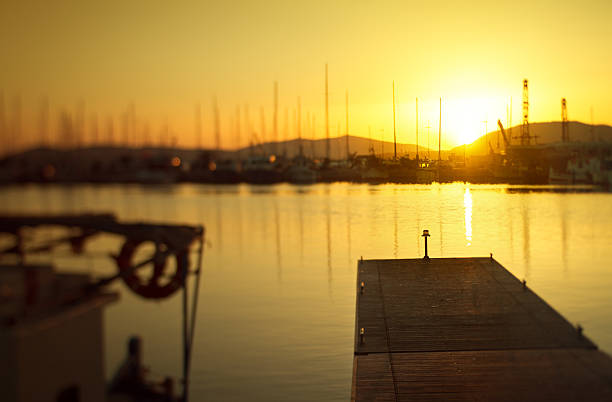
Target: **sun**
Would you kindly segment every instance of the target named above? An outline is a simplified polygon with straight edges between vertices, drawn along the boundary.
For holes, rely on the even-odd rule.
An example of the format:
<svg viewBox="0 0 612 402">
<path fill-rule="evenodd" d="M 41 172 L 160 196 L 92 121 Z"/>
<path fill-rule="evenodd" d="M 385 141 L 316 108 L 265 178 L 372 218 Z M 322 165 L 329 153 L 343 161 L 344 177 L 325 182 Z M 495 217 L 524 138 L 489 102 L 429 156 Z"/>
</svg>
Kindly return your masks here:
<svg viewBox="0 0 612 402">
<path fill-rule="evenodd" d="M 457 145 L 469 144 L 495 127 L 494 121 L 488 121 L 487 116 L 490 115 L 491 102 L 483 97 L 471 97 L 469 98 L 462 98 L 450 99 L 446 101 L 446 114 L 447 122 L 443 123 L 445 125 L 450 137 L 453 138 Z"/>
</svg>

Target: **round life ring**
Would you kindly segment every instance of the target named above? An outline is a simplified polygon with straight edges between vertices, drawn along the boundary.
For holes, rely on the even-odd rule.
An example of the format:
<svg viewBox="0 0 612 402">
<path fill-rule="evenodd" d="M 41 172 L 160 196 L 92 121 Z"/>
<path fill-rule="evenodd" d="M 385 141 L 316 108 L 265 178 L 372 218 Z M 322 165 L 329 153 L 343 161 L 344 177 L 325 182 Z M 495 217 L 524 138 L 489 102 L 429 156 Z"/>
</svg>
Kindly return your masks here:
<svg viewBox="0 0 612 402">
<path fill-rule="evenodd" d="M 167 262 L 167 256 L 161 255 L 156 251 L 153 260 L 153 275 L 144 282 L 136 273 L 137 269 L 132 269 L 133 264 L 132 259 L 136 250 L 144 241 L 132 240 L 128 239 L 123 245 L 119 254 L 115 259 L 124 282 L 132 291 L 146 298 L 157 299 L 168 297 L 182 287 L 184 272 L 187 266 L 187 252 L 183 251 L 174 255 L 176 260 L 176 271 L 164 285 L 160 285 L 159 281 L 165 273 Z"/>
</svg>

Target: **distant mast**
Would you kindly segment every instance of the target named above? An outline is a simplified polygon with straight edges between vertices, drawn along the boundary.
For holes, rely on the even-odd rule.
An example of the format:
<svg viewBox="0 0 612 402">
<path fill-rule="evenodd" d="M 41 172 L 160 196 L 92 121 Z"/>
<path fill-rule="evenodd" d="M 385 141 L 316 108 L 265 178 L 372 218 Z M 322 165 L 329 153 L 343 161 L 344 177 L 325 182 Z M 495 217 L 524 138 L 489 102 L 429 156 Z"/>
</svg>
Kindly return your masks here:
<svg viewBox="0 0 612 402">
<path fill-rule="evenodd" d="M 256 138 L 257 141 L 264 154 L 266 154 L 266 148 L 265 144 L 266 138 L 266 132 L 265 115 L 265 111 L 263 106 L 261 106 L 260 109 L 260 126 L 261 130 L 260 137 Z"/>
<path fill-rule="evenodd" d="M 590 111 L 590 120 L 591 118 L 590 130 L 591 142 L 594 142 L 595 140 L 594 127 L 594 118 L 593 107 L 591 104 Z"/>
<path fill-rule="evenodd" d="M 244 113 L 243 113 L 245 121 L 245 128 L 248 144 L 248 149 L 249 155 L 253 156 L 253 132 L 249 111 L 249 107 L 248 103 L 244 105 Z"/>
<path fill-rule="evenodd" d="M 562 98 L 561 102 L 562 110 L 561 115 L 562 121 L 562 141 L 565 142 L 569 142 L 569 133 L 568 118 L 567 111 L 566 98 Z"/>
<path fill-rule="evenodd" d="M 441 97 L 440 97 L 439 116 L 439 144 L 438 163 L 438 167 L 440 166 L 441 160 Z"/>
<path fill-rule="evenodd" d="M 521 137 L 521 145 L 530 145 L 530 138 L 528 116 L 529 105 L 528 100 L 528 80 L 524 78 L 523 83 L 523 100 L 522 107 L 523 115 Z"/>
<path fill-rule="evenodd" d="M 195 127 L 196 147 L 201 150 L 201 107 L 200 102 L 196 103 L 195 112 Z"/>
<path fill-rule="evenodd" d="M 287 142 L 289 138 L 289 112 L 288 108 L 285 108 L 285 115 L 284 128 L 283 153 L 283 157 L 286 158 L 287 156 Z"/>
<path fill-rule="evenodd" d="M 348 91 L 347 89 L 345 98 L 346 104 L 346 157 L 347 161 L 348 161 L 350 157 L 349 140 L 349 116 L 348 105 L 349 107 L 348 98 Z"/>
<path fill-rule="evenodd" d="M 273 126 L 273 132 L 274 150 L 274 154 L 278 156 L 278 83 L 276 80 L 274 83 L 274 103 Z"/>
<path fill-rule="evenodd" d="M 297 129 L 299 148 L 299 155 L 301 159 L 303 156 L 303 148 L 301 132 L 301 99 L 298 95 L 297 102 Z"/>
<path fill-rule="evenodd" d="M 430 135 L 430 131 L 431 125 L 430 127 L 430 122 L 428 119 L 427 123 L 427 127 L 424 128 L 427 128 L 427 160 L 430 161 L 430 141 L 429 143 Z"/>
<path fill-rule="evenodd" d="M 44 147 L 48 146 L 48 135 L 49 113 L 49 99 L 45 96 L 41 101 L 40 109 L 39 132 L 40 137 L 39 141 L 39 145 Z M 0 138 L 2 138 L 1 133 Z"/>
<path fill-rule="evenodd" d="M 337 156 L 339 161 L 341 158 L 341 145 L 339 144 L 339 140 L 341 136 L 341 122 L 342 121 L 338 120 L 337 125 L 337 136 L 338 140 L 336 144 L 338 145 L 336 147 L 337 151 L 338 155 Z"/>
<path fill-rule="evenodd" d="M 509 131 L 508 142 L 511 143 L 513 137 L 512 136 L 512 130 L 513 132 L 512 125 L 512 107 L 513 109 L 512 102 L 512 98 L 511 96 L 510 102 L 509 121 L 509 125 L 508 123 L 509 129 Z"/>
<path fill-rule="evenodd" d="M 219 110 L 216 96 L 213 100 L 214 123 L 215 147 L 216 151 L 219 152 L 220 150 L 220 145 L 221 141 L 220 136 L 220 131 Z"/>
<path fill-rule="evenodd" d="M 329 125 L 329 119 L 328 96 L 328 65 L 326 62 L 325 67 L 325 109 L 326 131 L 326 157 L 328 161 L 330 158 L 330 148 Z"/>
<path fill-rule="evenodd" d="M 398 159 L 397 158 L 397 152 L 396 139 L 395 112 L 395 89 L 394 80 L 393 83 L 393 124 L 394 144 L 394 160 Z"/>
<path fill-rule="evenodd" d="M 416 159 L 418 164 L 419 158 L 419 150 L 418 131 L 419 124 L 418 115 L 418 96 L 416 99 Z"/>
<path fill-rule="evenodd" d="M 238 155 L 240 158 L 241 150 L 241 118 L 240 107 L 241 106 L 237 105 L 236 110 L 236 146 L 238 151 Z"/>
<path fill-rule="evenodd" d="M 316 114 L 312 113 L 312 117 L 311 136 L 312 139 L 311 144 L 311 150 L 312 158 L 315 159 L 316 157 L 315 145 L 316 137 L 316 122 L 315 115 Z"/>
</svg>

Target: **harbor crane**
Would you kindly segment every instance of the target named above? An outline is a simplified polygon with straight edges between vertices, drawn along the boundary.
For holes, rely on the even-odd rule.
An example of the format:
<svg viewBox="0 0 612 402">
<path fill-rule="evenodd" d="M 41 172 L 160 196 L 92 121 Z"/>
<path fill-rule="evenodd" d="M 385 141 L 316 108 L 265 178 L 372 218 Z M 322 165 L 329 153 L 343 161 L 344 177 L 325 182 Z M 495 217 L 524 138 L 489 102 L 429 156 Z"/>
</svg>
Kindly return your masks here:
<svg viewBox="0 0 612 402">
<path fill-rule="evenodd" d="M 506 149 L 510 146 L 510 142 L 509 141 L 502 123 L 501 120 L 499 120 L 499 118 L 497 123 L 500 129 L 503 139 L 505 145 L 505 149 Z"/>
</svg>

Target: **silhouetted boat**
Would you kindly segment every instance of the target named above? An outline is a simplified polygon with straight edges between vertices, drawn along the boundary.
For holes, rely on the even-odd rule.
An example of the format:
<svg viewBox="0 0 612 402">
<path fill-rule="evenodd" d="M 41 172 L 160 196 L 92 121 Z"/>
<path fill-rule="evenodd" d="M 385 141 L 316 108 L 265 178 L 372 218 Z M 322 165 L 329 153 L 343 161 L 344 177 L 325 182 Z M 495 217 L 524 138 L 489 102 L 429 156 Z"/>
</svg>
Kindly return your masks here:
<svg viewBox="0 0 612 402">
<path fill-rule="evenodd" d="M 250 156 L 245 162 L 243 166 L 243 178 L 247 183 L 260 184 L 271 184 L 281 182 L 283 178 L 278 166 L 275 164 L 275 157 L 269 157 L 261 155 L 257 156 Z"/>
<path fill-rule="evenodd" d="M 241 171 L 241 166 L 240 162 L 232 159 L 223 159 L 225 160 L 214 161 L 214 170 L 212 170 L 212 181 L 216 183 L 230 184 L 237 183 L 241 182 L 242 178 Z"/>
<path fill-rule="evenodd" d="M 298 156 L 292 162 L 285 172 L 285 178 L 288 182 L 298 184 L 311 184 L 317 182 L 317 172 L 310 167 L 306 158 Z"/>
</svg>

